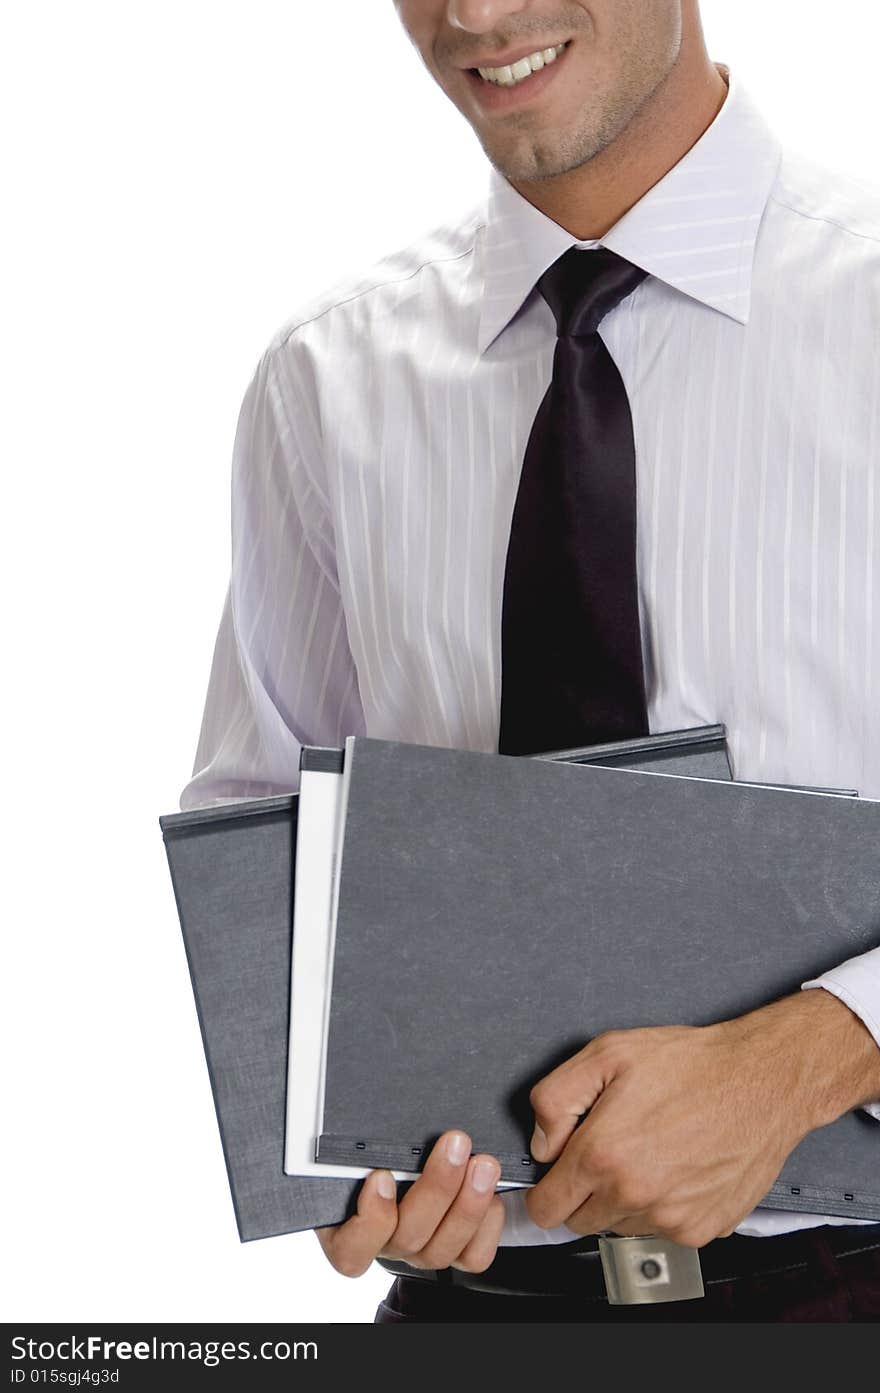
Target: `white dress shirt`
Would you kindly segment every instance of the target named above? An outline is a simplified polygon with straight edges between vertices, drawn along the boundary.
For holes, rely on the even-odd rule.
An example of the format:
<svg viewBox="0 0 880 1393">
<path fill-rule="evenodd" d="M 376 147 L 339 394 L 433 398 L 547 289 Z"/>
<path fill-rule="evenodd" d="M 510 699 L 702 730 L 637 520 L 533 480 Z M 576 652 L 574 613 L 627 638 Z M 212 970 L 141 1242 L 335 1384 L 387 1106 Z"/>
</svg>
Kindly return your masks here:
<svg viewBox="0 0 880 1393">
<path fill-rule="evenodd" d="M 651 732 L 724 722 L 736 779 L 856 788 L 864 797 L 880 797 L 880 541 L 880 193 L 782 148 L 740 82 L 719 64 L 731 87 L 715 120 L 684 158 L 597 242 L 580 242 L 530 204 L 493 169 L 482 204 L 358 275 L 344 278 L 286 320 L 261 355 L 243 401 L 232 456 L 232 562 L 192 776 L 179 797 L 181 810 L 297 790 L 300 745 L 339 746 L 349 734 L 492 752 L 498 749 L 502 584 L 512 511 L 528 433 L 551 376 L 556 324 L 535 282 L 571 245 L 608 247 L 650 273 L 599 330 L 628 388 L 636 443 L 640 612 Z M 880 1044 L 880 947 L 841 964 L 815 982 L 845 1000 Z M 520 1192 L 508 1192 L 504 1244 L 571 1240 L 565 1225 L 548 1233 L 529 1223 Z M 835 1219 L 765 1210 L 748 1215 L 737 1231 L 762 1235 Z"/>
</svg>

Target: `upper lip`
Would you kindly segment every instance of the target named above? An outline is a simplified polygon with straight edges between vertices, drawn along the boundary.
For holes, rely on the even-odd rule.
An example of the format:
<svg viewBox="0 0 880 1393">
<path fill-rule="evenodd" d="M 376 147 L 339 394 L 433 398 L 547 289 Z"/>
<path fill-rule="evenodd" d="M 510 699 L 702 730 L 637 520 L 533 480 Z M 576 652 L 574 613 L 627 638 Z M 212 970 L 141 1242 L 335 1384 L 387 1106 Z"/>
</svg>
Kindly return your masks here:
<svg viewBox="0 0 880 1393">
<path fill-rule="evenodd" d="M 465 69 L 484 67 L 495 68 L 510 65 L 536 52 L 542 52 L 549 48 L 556 48 L 560 44 L 568 41 L 562 39 L 539 44 L 533 43 L 529 46 L 522 46 L 499 54 L 480 57 L 461 65 Z"/>
</svg>

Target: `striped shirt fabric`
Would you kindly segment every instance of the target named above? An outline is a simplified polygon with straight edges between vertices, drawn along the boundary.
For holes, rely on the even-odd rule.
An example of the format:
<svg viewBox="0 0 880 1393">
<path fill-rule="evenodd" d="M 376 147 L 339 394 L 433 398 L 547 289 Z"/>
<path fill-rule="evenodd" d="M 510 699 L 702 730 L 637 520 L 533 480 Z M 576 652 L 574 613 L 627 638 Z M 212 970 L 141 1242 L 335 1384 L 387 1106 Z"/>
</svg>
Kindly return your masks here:
<svg viewBox="0 0 880 1393">
<path fill-rule="evenodd" d="M 719 64 L 730 90 L 717 116 L 694 147 L 598 241 L 578 241 L 529 203 L 493 168 L 480 205 L 312 299 L 281 326 L 260 356 L 242 403 L 232 454 L 232 559 L 192 775 L 179 796 L 181 810 L 297 790 L 300 745 L 340 746 L 349 734 L 492 752 L 498 749 L 502 584 L 513 505 L 529 430 L 551 376 L 556 324 L 534 285 L 567 248 L 605 245 L 650 273 L 632 295 L 606 317 L 599 330 L 623 377 L 632 408 L 637 461 L 639 602 L 651 731 L 725 723 L 735 778 L 856 789 L 865 797 L 880 797 L 880 358 L 880 193 L 782 146 L 737 76 Z M 880 1045 L 880 947 L 816 979 L 855 1010 Z M 509 1194 L 504 1243 L 562 1241 L 570 1230 L 544 1232 L 527 1222 L 520 1191 Z M 825 1221 L 823 1217 L 755 1211 L 737 1231 L 763 1234 Z"/>
</svg>

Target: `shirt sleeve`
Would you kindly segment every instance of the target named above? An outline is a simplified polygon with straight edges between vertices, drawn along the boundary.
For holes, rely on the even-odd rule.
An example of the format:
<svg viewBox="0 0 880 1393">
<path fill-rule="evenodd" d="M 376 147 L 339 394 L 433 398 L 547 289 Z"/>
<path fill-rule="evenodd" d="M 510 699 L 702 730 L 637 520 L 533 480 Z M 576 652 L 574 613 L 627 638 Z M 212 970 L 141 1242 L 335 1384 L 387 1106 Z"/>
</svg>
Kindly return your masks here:
<svg viewBox="0 0 880 1393">
<path fill-rule="evenodd" d="M 876 948 L 850 959 L 816 978 L 802 984 L 803 989 L 821 987 L 828 991 L 846 1004 L 862 1021 L 880 1049 L 880 948 Z M 864 1110 L 880 1122 L 880 1098 L 879 1100 L 864 1105 Z"/>
<path fill-rule="evenodd" d="M 299 790 L 299 757 L 302 744 L 341 746 L 347 734 L 363 733 L 363 716 L 336 571 L 332 519 L 327 495 L 322 485 L 314 403 L 297 393 L 271 345 L 261 358 L 243 399 L 234 439 L 231 472 L 231 571 L 217 634 L 192 775 L 178 796 L 181 810 Z"/>
</svg>

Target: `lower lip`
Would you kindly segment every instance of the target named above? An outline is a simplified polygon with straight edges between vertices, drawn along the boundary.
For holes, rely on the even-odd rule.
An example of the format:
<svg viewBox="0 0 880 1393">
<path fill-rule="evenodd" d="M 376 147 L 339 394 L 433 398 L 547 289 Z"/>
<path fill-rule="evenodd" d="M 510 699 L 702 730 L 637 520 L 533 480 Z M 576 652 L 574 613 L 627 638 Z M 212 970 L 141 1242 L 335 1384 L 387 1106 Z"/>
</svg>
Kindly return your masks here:
<svg viewBox="0 0 880 1393">
<path fill-rule="evenodd" d="M 465 75 L 475 94 L 477 100 L 482 108 L 493 111 L 504 111 L 516 109 L 526 105 L 541 95 L 555 78 L 560 67 L 564 65 L 568 52 L 567 48 L 554 61 L 533 72 L 531 76 L 512 86 L 502 86 L 485 80 L 476 71 L 466 70 Z"/>
</svg>

